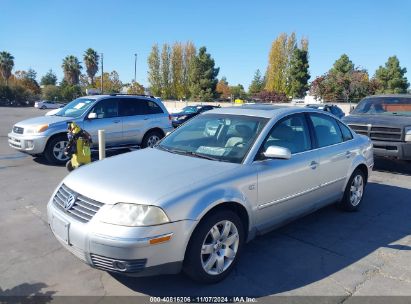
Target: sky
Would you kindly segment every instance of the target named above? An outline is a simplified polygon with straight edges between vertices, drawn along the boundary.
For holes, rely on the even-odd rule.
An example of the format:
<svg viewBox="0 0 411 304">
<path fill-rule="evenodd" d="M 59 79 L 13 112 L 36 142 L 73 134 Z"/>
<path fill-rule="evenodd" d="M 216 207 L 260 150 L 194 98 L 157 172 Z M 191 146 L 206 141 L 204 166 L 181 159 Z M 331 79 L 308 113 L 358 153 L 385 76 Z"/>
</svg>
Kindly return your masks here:
<svg viewBox="0 0 411 304">
<path fill-rule="evenodd" d="M 401 66 L 410 71 L 406 75 L 411 81 L 411 0 L 304 0 L 284 1 L 266 0 L 209 0 L 205 1 L 185 0 L 117 1 L 99 0 L 0 0 L 0 51 L 9 51 L 15 58 L 14 71 L 32 68 L 36 71 L 38 80 L 51 68 L 61 81 L 63 74 L 61 67 L 62 59 L 68 55 L 75 55 L 82 61 L 84 51 L 90 47 L 104 54 L 104 71 L 116 70 L 123 82 L 130 82 L 134 77 L 134 54 L 138 53 L 137 68 L 137 81 L 147 86 L 147 58 L 153 44 L 157 44 L 191 41 L 198 47 L 205 46 L 220 69 L 218 78 L 225 76 L 230 84 L 235 85 L 239 83 L 248 88 L 255 71 L 259 68 L 264 74 L 268 61 L 268 55 L 272 41 L 281 33 L 290 33 L 294 31 L 299 39 L 303 36 L 309 38 L 309 53 L 311 80 L 327 72 L 335 61 L 345 52 L 356 65 L 367 69 L 372 77 L 379 65 L 384 65 L 389 56 L 395 55 L 399 58 Z"/>
</svg>

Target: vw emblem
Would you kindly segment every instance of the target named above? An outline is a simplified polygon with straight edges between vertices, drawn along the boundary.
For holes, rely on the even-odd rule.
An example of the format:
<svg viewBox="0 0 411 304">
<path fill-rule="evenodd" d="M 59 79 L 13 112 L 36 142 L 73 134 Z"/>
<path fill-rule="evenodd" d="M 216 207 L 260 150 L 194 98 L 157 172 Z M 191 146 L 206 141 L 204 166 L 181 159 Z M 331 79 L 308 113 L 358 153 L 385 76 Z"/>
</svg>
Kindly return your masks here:
<svg viewBox="0 0 411 304">
<path fill-rule="evenodd" d="M 65 210 L 69 210 L 74 204 L 77 198 L 72 193 L 66 200 L 64 203 L 64 208 Z"/>
</svg>

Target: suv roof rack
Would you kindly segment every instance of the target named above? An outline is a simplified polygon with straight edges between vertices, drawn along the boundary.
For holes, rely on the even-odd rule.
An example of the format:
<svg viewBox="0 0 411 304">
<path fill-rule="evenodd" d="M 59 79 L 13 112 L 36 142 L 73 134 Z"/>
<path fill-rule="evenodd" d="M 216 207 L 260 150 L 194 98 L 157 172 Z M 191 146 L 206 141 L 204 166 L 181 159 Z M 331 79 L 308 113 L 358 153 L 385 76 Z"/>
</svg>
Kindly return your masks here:
<svg viewBox="0 0 411 304">
<path fill-rule="evenodd" d="M 154 99 L 155 97 L 151 95 L 139 94 L 135 94 L 119 93 L 111 93 L 107 95 L 114 96 L 122 95 L 131 96 L 136 96 L 147 97 L 152 98 Z"/>
</svg>

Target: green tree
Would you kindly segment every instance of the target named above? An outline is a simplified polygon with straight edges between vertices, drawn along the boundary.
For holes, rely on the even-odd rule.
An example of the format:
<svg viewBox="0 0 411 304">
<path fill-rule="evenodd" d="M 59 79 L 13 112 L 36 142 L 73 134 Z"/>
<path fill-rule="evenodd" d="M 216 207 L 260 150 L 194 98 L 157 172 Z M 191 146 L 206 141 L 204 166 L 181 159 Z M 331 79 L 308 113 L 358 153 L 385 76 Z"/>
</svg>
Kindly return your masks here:
<svg viewBox="0 0 411 304">
<path fill-rule="evenodd" d="M 264 76 L 263 78 L 259 69 L 258 68 L 254 75 L 254 77 L 249 87 L 248 91 L 250 95 L 255 95 L 260 92 L 263 91 L 265 84 Z"/>
<path fill-rule="evenodd" d="M 41 79 L 41 85 L 45 86 L 50 85 L 55 86 L 57 82 L 57 77 L 54 72 L 50 69 Z"/>
<path fill-rule="evenodd" d="M 376 70 L 375 77 L 380 87 L 378 91 L 380 93 L 392 93 L 396 94 L 401 93 L 406 93 L 409 86 L 408 80 L 405 76 L 406 72 L 407 72 L 406 68 L 401 68 L 399 60 L 396 56 L 388 57 L 388 61 L 385 63 L 385 67 L 381 66 Z"/>
<path fill-rule="evenodd" d="M 330 73 L 339 74 L 347 74 L 353 71 L 354 69 L 354 65 L 353 63 L 346 54 L 343 54 L 339 59 L 334 62 L 332 69 L 331 67 Z"/>
<path fill-rule="evenodd" d="M 148 58 L 148 82 L 149 80 L 151 94 L 155 96 L 160 96 L 161 94 L 162 88 L 161 83 L 160 66 L 160 62 L 159 49 L 157 44 L 152 45 L 152 49 Z"/>
<path fill-rule="evenodd" d="M 63 100 L 62 97 L 61 92 L 61 88 L 55 85 L 45 85 L 43 89 L 42 90 L 42 98 L 46 100 L 59 101 Z"/>
<path fill-rule="evenodd" d="M 192 65 L 191 64 L 192 59 L 196 56 L 197 51 L 195 45 L 190 41 L 189 41 L 184 45 L 183 58 L 183 93 L 185 98 L 188 98 L 190 95 L 190 77 Z"/>
<path fill-rule="evenodd" d="M 171 80 L 171 51 L 170 46 L 166 43 L 165 43 L 162 48 L 161 57 L 161 89 L 162 87 L 161 97 L 164 99 L 168 99 L 173 96 L 171 96 L 172 91 Z"/>
<path fill-rule="evenodd" d="M 119 75 L 115 70 L 111 72 L 110 73 L 106 72 L 103 73 L 103 83 L 104 91 L 108 93 L 120 93 L 123 87 L 123 84 L 119 78 Z M 101 76 L 97 76 L 95 79 L 96 83 L 100 83 L 101 81 Z"/>
<path fill-rule="evenodd" d="M 233 100 L 238 99 L 245 99 L 247 96 L 246 91 L 245 93 L 244 87 L 240 84 L 236 85 L 238 86 L 230 86 L 230 92 Z"/>
<path fill-rule="evenodd" d="M 289 87 L 288 94 L 289 96 L 301 98 L 305 96 L 306 91 L 309 89 L 308 82 L 310 76 L 309 72 L 308 53 L 306 50 L 295 48 L 291 57 L 290 64 L 289 83 Z"/>
<path fill-rule="evenodd" d="M 88 48 L 85 52 L 83 56 L 83 58 L 86 68 L 86 72 L 90 80 L 91 85 L 94 86 L 94 80 L 95 76 L 98 71 L 99 67 L 98 68 L 99 62 L 99 56 L 97 52 L 91 48 Z"/>
<path fill-rule="evenodd" d="M 8 82 L 8 81 L 11 75 L 11 72 L 14 66 L 14 57 L 9 53 L 5 51 L 1 51 L 3 52 L 0 52 L 0 71 L 3 79 L 5 80 L 7 86 Z"/>
<path fill-rule="evenodd" d="M 215 68 L 215 63 L 211 56 L 207 51 L 206 47 L 201 47 L 198 54 L 191 60 L 190 69 L 190 88 L 191 96 L 195 99 L 205 101 L 209 101 L 213 99 L 216 94 L 217 76 L 219 72 L 219 68 Z"/>
<path fill-rule="evenodd" d="M 76 85 L 79 84 L 79 79 L 81 72 L 82 67 L 77 57 L 73 56 L 74 55 L 69 55 L 63 59 L 62 67 L 64 74 L 64 78 L 66 82 L 72 85 Z"/>
<path fill-rule="evenodd" d="M 177 42 L 172 45 L 171 64 L 172 94 L 174 98 L 181 99 L 184 97 L 184 81 L 183 76 L 184 70 L 183 51 L 183 47 L 181 43 Z"/>
</svg>

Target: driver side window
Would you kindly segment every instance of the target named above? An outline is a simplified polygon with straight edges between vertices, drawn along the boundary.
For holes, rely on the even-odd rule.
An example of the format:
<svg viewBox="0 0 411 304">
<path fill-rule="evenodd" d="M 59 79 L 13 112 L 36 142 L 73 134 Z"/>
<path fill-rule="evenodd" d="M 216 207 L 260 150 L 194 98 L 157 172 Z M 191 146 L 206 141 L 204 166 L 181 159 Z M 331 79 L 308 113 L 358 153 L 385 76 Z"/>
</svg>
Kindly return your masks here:
<svg viewBox="0 0 411 304">
<path fill-rule="evenodd" d="M 109 118 L 118 117 L 118 99 L 106 99 L 96 103 L 98 104 L 94 107 L 90 113 L 96 113 L 98 119 Z"/>
<path fill-rule="evenodd" d="M 268 136 L 264 142 L 262 147 L 262 151 L 264 151 L 270 146 L 278 146 L 288 148 L 291 152 L 293 154 L 306 151 L 311 149 L 311 141 L 309 132 L 309 128 L 306 120 L 304 114 L 295 114 L 281 120 L 275 124 Z"/>
</svg>

